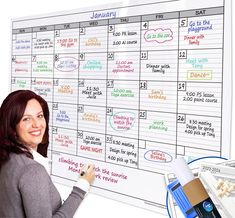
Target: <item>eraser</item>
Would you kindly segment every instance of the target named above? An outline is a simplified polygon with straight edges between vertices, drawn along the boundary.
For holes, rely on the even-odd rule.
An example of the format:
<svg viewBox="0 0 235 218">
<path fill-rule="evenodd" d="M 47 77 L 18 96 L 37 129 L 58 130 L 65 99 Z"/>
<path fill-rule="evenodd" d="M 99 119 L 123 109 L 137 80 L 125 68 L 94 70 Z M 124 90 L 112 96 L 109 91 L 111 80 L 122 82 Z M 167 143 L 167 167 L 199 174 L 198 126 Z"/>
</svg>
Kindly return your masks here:
<svg viewBox="0 0 235 218">
<path fill-rule="evenodd" d="M 175 201 L 179 207 L 185 218 L 193 218 L 197 217 L 197 214 L 184 193 L 181 185 L 177 179 L 175 180 L 167 186 L 168 191 L 170 192 L 173 197 Z"/>
</svg>

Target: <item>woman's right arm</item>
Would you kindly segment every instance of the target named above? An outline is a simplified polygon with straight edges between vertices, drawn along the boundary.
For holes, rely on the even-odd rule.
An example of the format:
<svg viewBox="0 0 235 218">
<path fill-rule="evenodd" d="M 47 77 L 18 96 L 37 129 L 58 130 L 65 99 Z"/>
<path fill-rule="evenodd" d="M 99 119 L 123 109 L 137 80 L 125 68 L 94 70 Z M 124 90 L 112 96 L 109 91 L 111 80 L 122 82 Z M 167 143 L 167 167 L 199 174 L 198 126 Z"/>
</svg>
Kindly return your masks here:
<svg viewBox="0 0 235 218">
<path fill-rule="evenodd" d="M 77 187 L 73 187 L 73 189 L 71 193 L 64 203 L 61 206 L 61 199 L 57 190 L 56 189 L 44 167 L 42 165 L 35 163 L 35 164 L 27 166 L 22 174 L 20 178 L 19 185 L 19 189 L 21 193 L 22 199 L 22 203 L 24 208 L 25 214 L 27 218 L 36 217 L 49 218 L 53 217 L 54 218 L 72 218 L 83 199 L 84 199 L 86 192 L 81 189 Z"/>
</svg>

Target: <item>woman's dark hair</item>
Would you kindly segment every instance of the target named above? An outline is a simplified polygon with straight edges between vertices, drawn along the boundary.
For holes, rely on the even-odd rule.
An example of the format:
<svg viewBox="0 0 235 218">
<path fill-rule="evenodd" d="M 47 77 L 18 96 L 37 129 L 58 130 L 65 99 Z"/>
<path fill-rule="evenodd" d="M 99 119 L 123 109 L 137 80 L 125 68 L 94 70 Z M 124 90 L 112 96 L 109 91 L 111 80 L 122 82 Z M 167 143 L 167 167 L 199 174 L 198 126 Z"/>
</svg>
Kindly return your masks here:
<svg viewBox="0 0 235 218">
<path fill-rule="evenodd" d="M 42 141 L 38 146 L 37 151 L 46 158 L 47 156 L 47 152 L 49 141 L 49 129 L 48 125 L 49 121 L 49 111 L 47 103 L 42 97 L 33 92 L 29 90 L 19 90 L 11 93 L 6 97 L 1 106 L 0 111 L 0 169 L 3 164 L 9 160 L 10 153 L 15 153 L 19 154 L 22 153 L 26 154 L 29 158 L 33 158 L 31 153 L 28 148 L 17 140 L 16 129 L 17 124 L 19 123 L 24 114 L 25 109 L 29 100 L 36 99 L 39 103 L 41 105 L 46 122 L 46 129 Z"/>
</svg>

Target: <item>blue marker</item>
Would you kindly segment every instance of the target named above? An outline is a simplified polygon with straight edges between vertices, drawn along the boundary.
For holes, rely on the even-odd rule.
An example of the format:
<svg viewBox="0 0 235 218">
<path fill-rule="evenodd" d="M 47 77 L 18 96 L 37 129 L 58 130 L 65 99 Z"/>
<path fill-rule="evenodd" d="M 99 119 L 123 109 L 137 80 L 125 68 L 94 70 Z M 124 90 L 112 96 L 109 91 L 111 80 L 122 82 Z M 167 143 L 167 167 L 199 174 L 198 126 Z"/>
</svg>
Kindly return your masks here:
<svg viewBox="0 0 235 218">
<path fill-rule="evenodd" d="M 173 197 L 175 201 L 179 207 L 185 218 L 193 218 L 197 217 L 197 214 L 184 193 L 182 187 L 177 179 L 175 180 L 167 186 L 168 191 L 170 192 Z"/>
</svg>

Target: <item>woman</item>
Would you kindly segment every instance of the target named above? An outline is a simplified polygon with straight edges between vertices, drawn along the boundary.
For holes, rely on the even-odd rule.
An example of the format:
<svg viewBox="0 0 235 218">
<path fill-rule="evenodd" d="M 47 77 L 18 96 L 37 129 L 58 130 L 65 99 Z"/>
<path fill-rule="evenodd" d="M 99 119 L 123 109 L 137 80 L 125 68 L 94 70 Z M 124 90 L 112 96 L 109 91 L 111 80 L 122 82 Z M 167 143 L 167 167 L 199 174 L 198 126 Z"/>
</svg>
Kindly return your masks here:
<svg viewBox="0 0 235 218">
<path fill-rule="evenodd" d="M 62 205 L 60 196 L 58 192 L 46 170 L 48 164 L 46 162 L 49 135 L 48 131 L 49 113 L 48 106 L 45 100 L 33 92 L 28 90 L 21 90 L 10 93 L 3 102 L 0 109 L 0 199 L 0 218 L 9 217 L 19 218 L 28 217 L 41 217 L 45 218 L 54 217 L 58 217 L 68 218 L 73 216 L 84 197 L 95 177 L 93 165 L 89 165 L 86 173 L 82 175 L 76 184 L 73 188 L 71 193 Z"/>
</svg>

